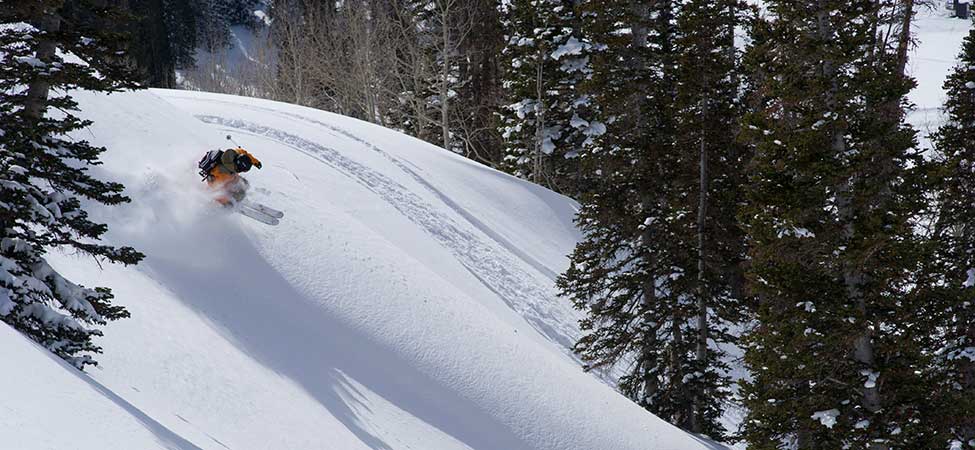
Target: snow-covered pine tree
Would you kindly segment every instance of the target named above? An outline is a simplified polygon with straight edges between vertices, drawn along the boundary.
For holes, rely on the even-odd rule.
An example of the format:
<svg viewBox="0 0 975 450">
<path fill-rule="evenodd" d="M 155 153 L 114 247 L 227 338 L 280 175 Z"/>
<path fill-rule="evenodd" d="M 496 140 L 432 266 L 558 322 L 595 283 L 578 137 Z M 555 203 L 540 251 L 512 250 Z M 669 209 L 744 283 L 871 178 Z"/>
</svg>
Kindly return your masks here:
<svg viewBox="0 0 975 450">
<path fill-rule="evenodd" d="M 111 205 L 128 201 L 120 184 L 98 180 L 89 174 L 87 167 L 99 164 L 98 157 L 105 150 L 66 136 L 90 123 L 72 114 L 78 109 L 68 90 L 76 88 L 106 92 L 136 87 L 118 51 L 122 36 L 98 25 L 117 19 L 108 8 L 89 6 L 85 12 L 91 20 L 63 23 L 65 0 L 39 0 L 19 3 L 12 9 L 0 9 L 0 22 L 22 24 L 0 28 L 0 206 L 0 319 L 80 368 L 95 363 L 90 354 L 101 351 L 91 340 L 102 333 L 94 327 L 129 315 L 124 308 L 111 303 L 113 296 L 108 288 L 85 288 L 66 279 L 45 262 L 44 255 L 50 248 L 65 248 L 102 260 L 135 265 L 143 256 L 129 247 L 118 248 L 97 243 L 107 226 L 90 221 L 80 198 Z M 86 63 L 69 58 L 66 54 L 74 54 Z"/>
<path fill-rule="evenodd" d="M 620 382 L 622 392 L 641 406 L 676 425 L 687 426 L 692 394 L 681 387 L 684 375 L 691 373 L 681 357 L 694 353 L 693 345 L 685 337 L 691 313 L 688 301 L 683 316 L 674 321 L 678 299 L 672 296 L 674 283 L 688 280 L 673 261 L 681 257 L 672 244 L 678 244 L 667 218 L 677 215 L 669 201 L 668 158 L 676 154 L 672 102 L 677 84 L 674 80 L 674 17 L 671 2 L 653 2 L 661 10 L 651 11 L 648 2 L 621 2 L 598 0 L 583 4 L 584 34 L 590 49 L 591 78 L 582 87 L 592 102 L 593 115 L 586 118 L 592 131 L 580 159 L 591 181 L 580 200 L 581 208 L 575 220 L 584 236 L 573 252 L 569 269 L 558 278 L 559 291 L 587 316 L 580 324 L 585 334 L 573 348 L 585 362 L 587 370 L 625 366 Z"/>
<path fill-rule="evenodd" d="M 588 49 L 581 35 L 581 18 L 573 0 L 516 0 L 504 6 L 503 26 L 506 34 L 503 55 L 503 85 L 506 96 L 505 104 L 501 109 L 501 131 L 504 142 L 504 160 L 502 167 L 513 174 L 574 197 L 580 194 L 578 157 L 590 123 L 580 117 L 577 110 L 587 102 L 579 89 L 588 75 Z"/>
<path fill-rule="evenodd" d="M 734 229 L 738 178 L 733 171 L 740 158 L 734 140 L 738 122 L 736 60 L 733 38 L 738 6 L 731 1 L 682 3 L 663 1 L 632 2 L 594 1 L 583 4 L 592 77 L 582 85 L 592 100 L 589 139 L 580 158 L 590 181 L 577 221 L 585 236 L 572 255 L 572 265 L 558 281 L 561 292 L 588 314 L 582 325 L 585 334 L 575 348 L 590 369 L 616 365 L 624 370 L 619 384 L 623 393 L 655 414 L 687 430 L 720 437 L 725 431 L 718 421 L 728 397 L 728 379 L 722 352 L 714 344 L 732 340 L 728 327 L 739 315 L 736 269 L 743 253 L 740 233 Z"/>
<path fill-rule="evenodd" d="M 946 420 L 942 425 L 945 433 L 960 444 L 975 446 L 975 342 L 975 28 L 964 40 L 958 64 L 943 86 L 948 94 L 944 109 L 948 119 L 932 137 L 938 156 L 934 162 L 939 215 L 934 234 L 940 246 L 938 264 L 943 277 L 938 279 L 939 296 L 945 334 L 933 350 L 944 358 L 940 365 L 944 372 L 944 409 L 937 415 Z"/>
<path fill-rule="evenodd" d="M 932 329 L 919 327 L 921 302 L 916 292 L 923 253 L 914 221 L 926 207 L 914 168 L 922 167 L 913 129 L 902 121 L 906 95 L 914 84 L 902 71 L 899 56 L 877 30 L 882 16 L 895 2 L 864 0 L 822 0 L 802 2 L 772 0 L 766 3 L 771 20 L 760 24 L 748 58 L 762 99 L 747 119 L 746 130 L 756 153 L 750 166 L 748 195 L 741 215 L 750 243 L 749 279 L 752 292 L 758 297 L 757 324 L 746 336 L 746 364 L 754 377 L 742 385 L 748 412 L 742 435 L 753 449 L 890 448 L 934 448 L 918 444 L 930 434 L 923 425 L 930 388 L 922 373 L 929 363 L 921 349 Z"/>
</svg>

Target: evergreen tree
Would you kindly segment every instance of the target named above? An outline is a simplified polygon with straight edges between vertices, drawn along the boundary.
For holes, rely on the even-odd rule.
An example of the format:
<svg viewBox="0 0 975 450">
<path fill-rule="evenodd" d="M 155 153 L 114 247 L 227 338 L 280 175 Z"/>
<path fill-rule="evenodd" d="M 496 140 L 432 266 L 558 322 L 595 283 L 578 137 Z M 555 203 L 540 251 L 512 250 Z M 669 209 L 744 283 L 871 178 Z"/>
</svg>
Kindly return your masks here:
<svg viewBox="0 0 975 450">
<path fill-rule="evenodd" d="M 748 414 L 743 436 L 755 449 L 778 449 L 785 445 L 798 449 L 867 448 L 939 448 L 924 423 L 931 386 L 925 370 L 931 364 L 923 350 L 933 331 L 921 312 L 927 300 L 917 292 L 926 248 L 915 231 L 916 220 L 926 207 L 916 168 L 921 166 L 912 129 L 902 121 L 906 95 L 914 82 L 904 75 L 898 52 L 892 52 L 877 30 L 885 11 L 898 2 L 820 0 L 813 2 L 769 1 L 767 5 L 771 20 L 757 25 L 749 59 L 761 98 L 747 120 L 749 137 L 756 153 L 749 169 L 748 201 L 740 214 L 749 238 L 750 256 L 748 275 L 752 292 L 758 296 L 757 325 L 747 334 L 745 362 L 754 377 L 743 385 Z"/>
<path fill-rule="evenodd" d="M 188 0 L 130 0 L 128 7 L 135 20 L 129 20 L 128 31 L 141 39 L 132 39 L 127 53 L 138 69 L 140 79 L 150 86 L 166 88 L 176 87 L 175 71 L 179 68 L 188 68 L 194 65 L 194 56 L 196 45 L 196 12 Z"/>
<path fill-rule="evenodd" d="M 722 435 L 718 420 L 730 395 L 727 356 L 721 349 L 736 343 L 736 337 L 730 333 L 730 326 L 744 322 L 743 285 L 744 237 L 736 217 L 737 210 L 743 199 L 743 166 L 748 156 L 743 145 L 736 142 L 742 113 L 739 90 L 740 77 L 739 56 L 734 43 L 734 33 L 749 8 L 738 0 L 690 0 L 683 3 L 677 19 L 679 37 L 676 41 L 678 84 L 675 97 L 678 155 L 671 170 L 676 196 L 671 200 L 695 212 L 673 218 L 683 232 L 684 246 L 692 246 L 696 267 L 686 273 L 696 278 L 687 295 L 694 298 L 693 333 L 689 338 L 695 342 L 695 354 L 691 359 L 692 375 L 684 386 L 692 392 L 694 403 L 692 430 L 715 436 Z"/>
<path fill-rule="evenodd" d="M 572 0 L 517 0 L 505 6 L 503 26 L 506 32 L 506 44 L 502 52 L 504 63 L 503 83 L 507 94 L 506 106 L 501 109 L 501 132 L 504 139 L 504 163 L 502 167 L 513 174 L 571 196 L 578 196 L 580 192 L 578 156 L 590 125 L 575 111 L 586 101 L 579 89 L 588 74 L 587 46 L 581 34 L 581 18 Z"/>
<path fill-rule="evenodd" d="M 562 293 L 588 314 L 581 326 L 586 333 L 574 348 L 587 363 L 587 369 L 622 363 L 627 367 L 619 385 L 623 393 L 653 413 L 685 429 L 719 438 L 725 433 L 718 421 L 730 394 L 725 356 L 718 345 L 734 341 L 728 327 L 739 320 L 741 278 L 736 269 L 743 256 L 742 239 L 733 215 L 740 196 L 738 166 L 743 154 L 734 142 L 738 123 L 737 55 L 732 41 L 741 6 L 734 2 L 618 2 L 606 1 L 585 3 L 585 36 L 592 75 L 582 86 L 593 103 L 587 107 L 588 137 L 581 159 L 588 182 L 577 221 L 585 236 L 572 255 L 572 265 L 558 281 Z"/>
<path fill-rule="evenodd" d="M 162 18 L 169 48 L 169 54 L 172 60 L 172 66 L 176 69 L 187 69 L 195 66 L 195 57 L 198 28 L 196 12 L 192 0 L 163 0 L 163 13 Z"/>
<path fill-rule="evenodd" d="M 938 204 L 935 237 L 939 245 L 938 262 L 942 277 L 937 280 L 941 310 L 937 311 L 942 318 L 945 332 L 932 352 L 942 356 L 940 367 L 943 371 L 943 409 L 938 416 L 947 420 L 940 424 L 946 434 L 959 443 L 975 446 L 975 338 L 975 30 L 972 30 L 964 41 L 958 65 L 944 84 L 948 96 L 945 104 L 946 122 L 932 138 L 938 157 L 934 163 Z"/>
<path fill-rule="evenodd" d="M 691 397 L 681 386 L 687 368 L 682 357 L 695 351 L 685 338 L 687 321 L 675 316 L 683 298 L 673 285 L 688 279 L 673 262 L 681 253 L 668 219 L 678 214 L 667 200 L 669 192 L 666 157 L 676 155 L 672 103 L 676 87 L 673 66 L 674 17 L 671 2 L 653 2 L 661 10 L 651 11 L 647 1 L 630 5 L 611 1 L 596 1 L 583 4 L 585 42 L 589 43 L 591 76 L 582 87 L 593 103 L 586 119 L 592 131 L 580 159 L 592 181 L 580 200 L 581 208 L 575 220 L 584 235 L 572 254 L 570 268 L 557 280 L 560 291 L 588 316 L 580 323 L 585 334 L 573 348 L 585 360 L 587 370 L 623 363 L 630 363 L 619 384 L 623 393 L 658 416 L 680 426 L 687 426 Z"/>
<path fill-rule="evenodd" d="M 262 5 L 262 0 L 228 0 L 227 5 L 228 21 L 230 25 L 242 25 L 250 27 L 254 27 L 259 26 L 260 22 L 254 12 L 260 9 Z"/>
<path fill-rule="evenodd" d="M 211 53 L 216 53 L 230 44 L 230 28 L 233 9 L 231 4 L 232 0 L 194 0 L 196 3 L 195 8 L 197 16 L 197 46 Z"/>
<path fill-rule="evenodd" d="M 99 25 L 109 20 L 119 20 L 112 10 L 81 1 L 70 7 L 84 9 L 66 10 L 65 0 L 43 0 L 19 3 L 12 9 L 0 9 L 0 22 L 31 24 L 0 28 L 0 138 L 0 319 L 80 368 L 95 363 L 89 354 L 101 351 L 91 340 L 102 333 L 94 326 L 128 316 L 124 308 L 111 303 L 113 296 L 108 288 L 86 288 L 67 280 L 43 259 L 48 248 L 68 248 L 97 259 L 134 265 L 143 256 L 129 247 L 116 248 L 96 242 L 106 232 L 106 226 L 91 221 L 82 206 L 81 198 L 110 205 L 127 201 L 121 185 L 93 178 L 87 168 L 99 164 L 98 157 L 106 149 L 91 146 L 87 141 L 70 139 L 67 134 L 91 124 L 74 115 L 78 104 L 70 97 L 70 88 L 108 92 L 137 87 L 118 52 L 122 36 Z M 62 22 L 62 17 L 83 17 L 94 20 Z M 78 56 L 85 64 L 63 57 L 66 53 Z M 47 115 L 48 109 L 57 109 L 61 114 Z"/>
</svg>

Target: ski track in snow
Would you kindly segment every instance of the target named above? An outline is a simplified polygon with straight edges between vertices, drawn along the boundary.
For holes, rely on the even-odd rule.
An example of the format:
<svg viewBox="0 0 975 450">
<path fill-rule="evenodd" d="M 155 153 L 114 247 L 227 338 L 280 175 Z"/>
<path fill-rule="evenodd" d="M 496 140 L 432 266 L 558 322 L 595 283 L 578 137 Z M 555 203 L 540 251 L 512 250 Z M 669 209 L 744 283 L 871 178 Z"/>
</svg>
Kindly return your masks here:
<svg viewBox="0 0 975 450">
<path fill-rule="evenodd" d="M 344 156 L 336 149 L 310 141 L 284 131 L 242 120 L 209 115 L 197 115 L 198 119 L 206 123 L 269 138 L 310 156 L 351 178 L 374 193 L 414 223 L 451 252 L 458 261 L 476 278 L 504 301 L 542 335 L 558 344 L 565 354 L 575 359 L 569 350 L 577 339 L 576 317 L 567 312 L 554 292 L 552 272 L 534 260 L 524 261 L 542 276 L 533 275 L 512 256 L 510 250 L 514 246 L 503 241 L 491 243 L 481 238 L 477 232 L 459 224 L 404 186 L 382 174 Z M 311 122 L 342 134 L 384 155 L 464 218 L 472 222 L 473 229 L 484 232 L 485 227 L 438 191 L 414 171 L 377 147 L 345 131 L 307 119 Z M 253 107 L 262 111 L 277 113 L 276 111 Z M 497 239 L 497 234 L 489 233 L 489 237 Z M 247 106 L 231 103 L 239 108 Z"/>
<path fill-rule="evenodd" d="M 557 278 L 558 274 L 525 252 L 483 223 L 461 206 L 452 200 L 428 181 L 419 173 L 401 160 L 391 155 L 374 144 L 363 139 L 346 130 L 327 123 L 296 114 L 279 111 L 273 111 L 278 115 L 290 117 L 323 127 L 336 132 L 348 138 L 357 142 L 381 155 L 411 177 L 422 186 L 435 195 L 446 205 L 469 222 L 476 228 L 503 246 L 505 250 L 514 254 L 553 281 Z M 267 109 L 259 108 L 263 111 L 271 111 Z M 259 107 L 251 106 L 252 110 Z"/>
</svg>

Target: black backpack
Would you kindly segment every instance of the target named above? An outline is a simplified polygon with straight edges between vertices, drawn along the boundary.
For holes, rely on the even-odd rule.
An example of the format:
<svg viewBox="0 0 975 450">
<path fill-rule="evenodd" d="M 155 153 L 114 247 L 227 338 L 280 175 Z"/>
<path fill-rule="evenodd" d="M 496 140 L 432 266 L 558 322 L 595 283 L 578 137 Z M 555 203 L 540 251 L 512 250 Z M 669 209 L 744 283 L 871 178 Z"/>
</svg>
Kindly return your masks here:
<svg viewBox="0 0 975 450">
<path fill-rule="evenodd" d="M 211 150 L 205 154 L 198 164 L 200 171 L 199 173 L 202 177 L 204 181 L 208 179 L 211 171 L 220 161 L 223 151 L 224 150 Z"/>
</svg>

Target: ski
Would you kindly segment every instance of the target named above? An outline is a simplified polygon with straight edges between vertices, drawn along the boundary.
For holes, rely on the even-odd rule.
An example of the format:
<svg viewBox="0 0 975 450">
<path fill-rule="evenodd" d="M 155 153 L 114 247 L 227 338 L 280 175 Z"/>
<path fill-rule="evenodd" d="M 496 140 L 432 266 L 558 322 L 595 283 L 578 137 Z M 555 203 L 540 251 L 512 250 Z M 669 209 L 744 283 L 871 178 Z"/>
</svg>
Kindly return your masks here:
<svg viewBox="0 0 975 450">
<path fill-rule="evenodd" d="M 274 226 L 279 224 L 279 219 L 263 212 L 252 208 L 242 205 L 235 210 L 240 214 L 250 218 L 268 225 Z"/>
<path fill-rule="evenodd" d="M 259 203 L 253 202 L 248 200 L 244 200 L 239 203 L 243 206 L 260 212 L 277 219 L 283 218 L 284 214 L 283 212 Z"/>
</svg>

